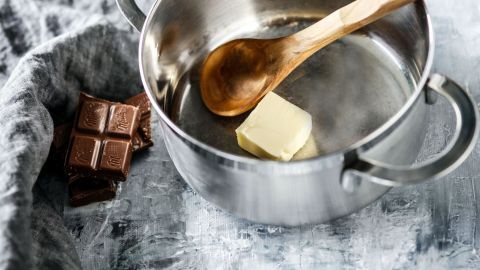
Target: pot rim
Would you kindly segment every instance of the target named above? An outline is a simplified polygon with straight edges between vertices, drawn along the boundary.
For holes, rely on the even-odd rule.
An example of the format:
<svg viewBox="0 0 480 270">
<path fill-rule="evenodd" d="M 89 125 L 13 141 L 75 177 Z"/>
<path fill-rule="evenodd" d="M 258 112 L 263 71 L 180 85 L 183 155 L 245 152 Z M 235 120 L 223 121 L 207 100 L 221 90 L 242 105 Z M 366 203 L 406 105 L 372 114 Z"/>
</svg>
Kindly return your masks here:
<svg viewBox="0 0 480 270">
<path fill-rule="evenodd" d="M 244 164 L 248 166 L 272 166 L 277 167 L 281 166 L 285 169 L 295 166 L 302 165 L 318 164 L 324 160 L 329 160 L 336 156 L 345 154 L 355 150 L 372 148 L 368 145 L 375 145 L 375 142 L 381 140 L 404 119 L 420 96 L 429 77 L 433 65 L 435 46 L 435 40 L 434 31 L 430 15 L 425 0 L 421 0 L 416 3 L 421 4 L 425 13 L 428 33 L 428 51 L 424 69 L 413 93 L 399 111 L 398 111 L 386 122 L 370 134 L 353 144 L 347 147 L 329 153 L 303 160 L 293 160 L 288 162 L 264 160 L 236 155 L 221 150 L 204 143 L 188 134 L 175 124 L 160 107 L 152 90 L 149 86 L 145 73 L 142 57 L 144 53 L 144 47 L 146 36 L 146 31 L 149 27 L 152 20 L 153 14 L 157 9 L 162 0 L 156 0 L 150 9 L 142 28 L 141 33 L 138 54 L 140 75 L 146 93 L 155 109 L 160 116 L 161 120 L 172 130 L 186 142 L 202 152 L 211 153 L 216 161 L 222 164 L 229 164 L 233 162 L 236 164 Z"/>
</svg>

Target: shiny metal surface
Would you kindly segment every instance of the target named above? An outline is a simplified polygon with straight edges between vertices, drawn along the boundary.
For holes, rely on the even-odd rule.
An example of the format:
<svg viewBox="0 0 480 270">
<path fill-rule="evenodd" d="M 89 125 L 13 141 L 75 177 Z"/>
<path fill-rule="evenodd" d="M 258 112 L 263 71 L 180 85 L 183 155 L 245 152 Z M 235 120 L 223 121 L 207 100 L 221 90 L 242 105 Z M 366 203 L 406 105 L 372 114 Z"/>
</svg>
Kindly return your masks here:
<svg viewBox="0 0 480 270">
<path fill-rule="evenodd" d="M 116 2 L 118 7 L 122 14 L 127 20 L 131 25 L 139 31 L 141 31 L 142 28 L 146 18 L 145 16 L 135 3 L 135 0 L 117 0 Z"/>
<path fill-rule="evenodd" d="M 140 66 L 145 86 L 161 118 L 166 145 L 177 168 L 185 180 L 204 198 L 240 216 L 262 223 L 289 225 L 324 222 L 356 211 L 383 195 L 390 188 L 367 181 L 370 177 L 362 176 L 353 190 L 345 190 L 340 180 L 345 164 L 352 162 L 350 154 L 357 152 L 363 157 L 395 165 L 406 165 L 413 162 L 423 141 L 425 130 L 426 107 L 423 86 L 427 78 L 431 62 L 432 32 L 423 2 L 418 2 L 322 50 L 292 74 L 277 92 L 311 113 L 315 120 L 312 144 L 299 158 L 321 155 L 307 160 L 287 163 L 267 162 L 251 158 L 237 147 L 233 131 L 245 116 L 227 120 L 210 114 L 201 102 L 198 90 L 198 67 L 206 53 L 225 41 L 239 37 L 272 37 L 292 33 L 349 1 L 204 1 L 162 0 L 154 3 L 143 29 L 140 48 Z"/>
<path fill-rule="evenodd" d="M 452 143 L 447 147 L 439 157 L 423 165 L 419 165 L 414 168 L 410 166 L 393 166 L 374 160 L 361 159 L 355 162 L 352 167 L 347 169 L 344 173 L 344 177 L 354 177 L 355 174 L 362 173 L 370 176 L 371 181 L 388 186 L 398 186 L 418 183 L 432 177 L 439 178 L 444 176 L 463 163 L 471 152 L 478 139 L 479 131 L 478 121 L 479 115 L 476 105 L 472 97 L 457 84 L 443 76 L 438 74 L 433 74 L 428 83 L 428 88 L 442 95 L 449 101 L 453 108 L 456 115 L 456 128 Z"/>
<path fill-rule="evenodd" d="M 299 153 L 296 158 L 331 153 L 349 147 L 378 128 L 399 110 L 405 102 L 410 91 L 414 90 L 414 82 L 409 78 L 404 76 L 403 70 L 396 67 L 395 60 L 385 55 L 382 47 L 360 32 L 350 36 L 326 48 L 311 58 L 296 70 L 275 91 L 313 115 L 313 141 L 310 148 Z M 223 151 L 247 157 L 253 157 L 238 146 L 234 131 L 244 120 L 249 113 L 233 118 L 226 118 L 212 114 L 201 101 L 198 75 L 199 69 L 198 64 L 182 77 L 176 89 L 170 114 L 172 121 L 188 134 L 200 141 Z M 268 34 L 282 35 L 299 30 L 309 24 L 310 20 L 301 19 L 294 26 L 286 25 L 269 28 L 255 35 L 263 37 Z M 371 100 L 376 100 L 381 106 L 371 106 Z"/>
</svg>

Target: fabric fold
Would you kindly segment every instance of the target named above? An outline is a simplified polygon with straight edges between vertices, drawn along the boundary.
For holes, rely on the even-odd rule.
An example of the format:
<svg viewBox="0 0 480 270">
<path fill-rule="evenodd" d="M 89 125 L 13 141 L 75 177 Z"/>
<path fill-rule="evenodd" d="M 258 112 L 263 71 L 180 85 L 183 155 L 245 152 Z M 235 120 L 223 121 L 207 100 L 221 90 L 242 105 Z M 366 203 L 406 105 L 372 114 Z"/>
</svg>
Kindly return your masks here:
<svg viewBox="0 0 480 270">
<path fill-rule="evenodd" d="M 42 168 L 46 162 L 53 133 L 54 124 L 62 123 L 72 118 L 78 101 L 79 92 L 84 91 L 95 96 L 116 100 L 122 100 L 137 93 L 142 88 L 137 65 L 137 42 L 134 34 L 119 29 L 110 24 L 103 22 L 88 26 L 78 31 L 60 36 L 36 48 L 23 57 L 0 92 L 0 269 L 29 269 L 36 268 L 74 269 L 81 267 L 70 237 L 63 224 L 63 205 L 66 192 L 62 177 L 58 175 L 60 164 L 45 167 L 40 179 L 33 188 Z"/>
</svg>

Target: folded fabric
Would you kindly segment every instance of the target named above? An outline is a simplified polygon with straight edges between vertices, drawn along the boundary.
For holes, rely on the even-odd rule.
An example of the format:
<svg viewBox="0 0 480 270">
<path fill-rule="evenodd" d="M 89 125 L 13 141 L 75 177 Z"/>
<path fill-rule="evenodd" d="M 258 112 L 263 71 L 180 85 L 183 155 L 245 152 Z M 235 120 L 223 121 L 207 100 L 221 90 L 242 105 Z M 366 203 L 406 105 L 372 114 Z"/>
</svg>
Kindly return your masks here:
<svg viewBox="0 0 480 270">
<path fill-rule="evenodd" d="M 54 39 L 30 52 L 21 60 L 0 92 L 0 268 L 17 269 L 47 268 L 56 269 L 76 269 L 81 267 L 69 234 L 63 224 L 62 218 L 66 192 L 64 180 L 58 173 L 59 163 L 44 167 L 52 137 L 54 124 L 65 122 L 73 117 L 80 90 L 96 96 L 114 100 L 122 100 L 135 94 L 142 88 L 137 66 L 137 44 L 133 33 L 119 30 L 107 23 L 99 23 Z"/>
</svg>

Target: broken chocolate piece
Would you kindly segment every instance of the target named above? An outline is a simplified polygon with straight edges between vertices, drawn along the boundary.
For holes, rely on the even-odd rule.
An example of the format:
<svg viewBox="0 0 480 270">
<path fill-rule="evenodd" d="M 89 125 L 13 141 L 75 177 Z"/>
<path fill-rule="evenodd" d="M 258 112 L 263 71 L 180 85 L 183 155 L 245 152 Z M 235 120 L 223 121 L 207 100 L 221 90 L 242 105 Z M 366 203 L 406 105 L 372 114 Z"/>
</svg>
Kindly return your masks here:
<svg viewBox="0 0 480 270">
<path fill-rule="evenodd" d="M 151 103 L 149 102 L 147 94 L 143 91 L 142 93 L 128 99 L 124 102 L 127 104 L 138 107 L 140 109 L 141 117 L 140 124 L 136 135 L 133 136 L 132 142 L 134 151 L 140 151 L 148 148 L 152 146 L 153 142 L 151 134 Z"/>
<path fill-rule="evenodd" d="M 81 178 L 77 176 L 70 178 L 69 183 L 69 201 L 70 205 L 76 207 L 86 205 L 91 203 L 104 201 L 113 199 L 115 197 L 117 188 L 114 182 L 110 180 L 105 181 L 92 178 Z"/>
<path fill-rule="evenodd" d="M 151 115 L 151 104 L 145 91 L 141 93 L 136 95 L 126 100 L 125 103 L 126 104 L 132 105 L 138 107 L 140 110 L 141 118 L 142 120 L 150 117 Z"/>
<path fill-rule="evenodd" d="M 134 106 L 111 102 L 89 96 L 81 92 L 79 110 L 71 132 L 69 149 L 66 161 L 66 172 L 69 177 L 78 177 L 81 179 L 88 178 L 118 181 L 125 181 L 130 167 L 132 151 L 133 149 L 131 141 L 139 126 L 140 118 L 139 109 Z"/>
</svg>

